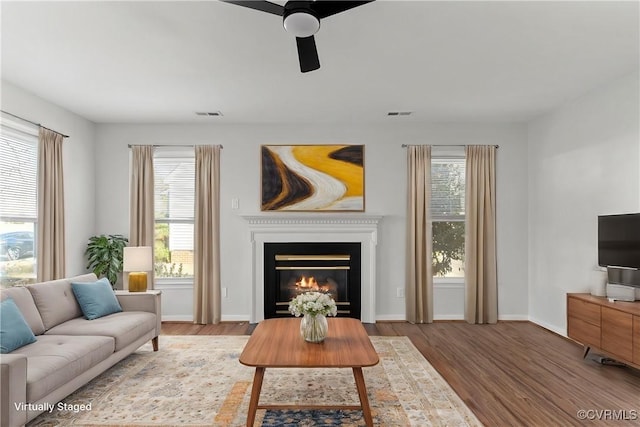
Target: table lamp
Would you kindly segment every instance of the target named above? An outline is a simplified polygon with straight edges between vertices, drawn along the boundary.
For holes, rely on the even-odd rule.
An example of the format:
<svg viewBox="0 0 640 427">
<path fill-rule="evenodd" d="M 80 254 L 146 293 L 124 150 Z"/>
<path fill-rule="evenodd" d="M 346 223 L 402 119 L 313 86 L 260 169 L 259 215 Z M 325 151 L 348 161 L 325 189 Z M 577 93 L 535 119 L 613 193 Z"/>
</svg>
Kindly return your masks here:
<svg viewBox="0 0 640 427">
<path fill-rule="evenodd" d="M 145 292 L 147 289 L 147 271 L 152 271 L 152 248 L 149 246 L 144 246 L 140 247 L 124 247 L 123 271 L 129 272 L 129 276 L 128 287 L 130 292 Z"/>
</svg>

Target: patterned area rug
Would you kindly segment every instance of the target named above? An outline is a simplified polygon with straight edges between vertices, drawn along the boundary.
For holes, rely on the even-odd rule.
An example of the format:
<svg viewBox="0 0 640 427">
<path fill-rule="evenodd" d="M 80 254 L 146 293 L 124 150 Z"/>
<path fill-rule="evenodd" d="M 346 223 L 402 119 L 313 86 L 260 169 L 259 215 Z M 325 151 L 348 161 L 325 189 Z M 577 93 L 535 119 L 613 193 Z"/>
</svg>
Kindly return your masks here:
<svg viewBox="0 0 640 427">
<path fill-rule="evenodd" d="M 160 336 L 160 351 L 153 352 L 149 343 L 67 398 L 50 413 L 44 413 L 27 426 L 172 426 L 245 426 L 254 369 L 239 364 L 239 355 L 248 340 L 248 336 Z M 386 426 L 481 426 L 480 422 L 406 337 L 370 337 L 381 360 L 377 366 L 363 369 L 375 425 Z M 302 402 L 317 404 L 359 405 L 352 369 L 266 369 L 260 404 L 294 404 Z M 256 420 L 257 426 L 364 426 L 361 411 L 349 410 L 291 411 L 259 410 Z"/>
</svg>

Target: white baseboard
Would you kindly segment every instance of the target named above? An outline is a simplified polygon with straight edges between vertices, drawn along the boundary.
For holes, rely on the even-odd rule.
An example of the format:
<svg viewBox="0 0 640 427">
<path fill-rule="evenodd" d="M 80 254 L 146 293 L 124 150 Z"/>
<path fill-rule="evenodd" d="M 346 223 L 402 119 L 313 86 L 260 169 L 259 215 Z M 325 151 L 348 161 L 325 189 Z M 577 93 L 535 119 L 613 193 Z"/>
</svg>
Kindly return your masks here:
<svg viewBox="0 0 640 427">
<path fill-rule="evenodd" d="M 395 314 L 391 315 L 376 315 L 376 321 L 405 321 L 406 319 L 405 314 Z M 444 321 L 459 321 L 464 320 L 464 316 L 459 314 L 445 314 L 441 315 L 435 315 L 433 320 Z M 506 321 L 528 321 L 529 317 L 526 315 L 500 315 L 497 320 Z"/>
<path fill-rule="evenodd" d="M 530 321 L 564 336 L 565 335 L 564 331 L 561 332 L 552 326 L 536 320 L 532 319 L 527 316 L 519 315 L 501 315 L 498 320 L 507 321 Z M 376 321 L 406 321 L 406 318 L 404 314 L 393 314 L 389 315 L 376 315 Z M 162 315 L 162 321 L 183 321 L 192 322 L 194 318 L 190 315 Z M 220 321 L 239 322 L 249 322 L 249 315 L 223 315 Z M 463 316 L 455 314 L 449 315 L 440 315 L 434 316 L 434 320 L 443 321 L 459 321 L 464 320 Z"/>
<path fill-rule="evenodd" d="M 464 316 L 459 314 L 443 314 L 441 315 L 434 315 L 434 321 L 459 321 L 464 320 Z"/>
<path fill-rule="evenodd" d="M 497 320 L 506 321 L 529 321 L 529 316 L 527 315 L 499 315 Z"/>
<path fill-rule="evenodd" d="M 244 322 L 248 322 L 250 321 L 250 317 L 247 313 L 247 315 L 222 315 L 221 317 L 221 321 L 227 321 Z"/>
<path fill-rule="evenodd" d="M 464 321 L 464 315 L 460 314 L 442 314 L 440 315 L 434 315 L 434 320 L 441 321 Z M 499 315 L 498 320 L 501 321 L 528 321 L 529 317 L 526 315 Z M 406 320 L 406 317 L 403 315 L 380 315 L 376 316 L 376 321 L 401 321 Z"/>
<path fill-rule="evenodd" d="M 193 316 L 191 315 L 162 315 L 161 321 L 185 321 L 192 322 L 193 320 Z"/>
<path fill-rule="evenodd" d="M 535 324 L 551 331 L 555 333 L 564 337 L 567 337 L 566 332 L 565 330 L 561 329 L 556 326 L 539 320 L 532 317 L 528 317 L 530 318 L 528 320 Z"/>
<path fill-rule="evenodd" d="M 393 314 L 391 315 L 376 315 L 375 321 L 402 321 L 406 320 L 406 318 L 404 314 Z"/>
<path fill-rule="evenodd" d="M 193 322 L 193 315 L 162 315 L 162 321 L 181 321 Z M 249 321 L 249 315 L 224 315 L 221 317 L 221 321 L 233 321 L 238 322 Z"/>
</svg>

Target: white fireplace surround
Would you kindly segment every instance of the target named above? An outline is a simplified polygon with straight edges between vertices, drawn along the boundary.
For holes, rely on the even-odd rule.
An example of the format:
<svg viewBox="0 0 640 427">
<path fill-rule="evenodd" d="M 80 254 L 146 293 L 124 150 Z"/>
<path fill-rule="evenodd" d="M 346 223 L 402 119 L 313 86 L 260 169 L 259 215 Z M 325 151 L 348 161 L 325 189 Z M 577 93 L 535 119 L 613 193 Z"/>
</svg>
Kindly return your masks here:
<svg viewBox="0 0 640 427">
<path fill-rule="evenodd" d="M 332 214 L 321 215 L 275 215 L 241 216 L 247 221 L 249 230 L 252 249 L 252 308 L 250 318 L 250 323 L 256 323 L 264 320 L 264 243 L 303 242 L 361 242 L 361 320 L 365 323 L 375 323 L 376 255 L 378 225 L 383 216 L 360 215 L 354 214 Z"/>
</svg>

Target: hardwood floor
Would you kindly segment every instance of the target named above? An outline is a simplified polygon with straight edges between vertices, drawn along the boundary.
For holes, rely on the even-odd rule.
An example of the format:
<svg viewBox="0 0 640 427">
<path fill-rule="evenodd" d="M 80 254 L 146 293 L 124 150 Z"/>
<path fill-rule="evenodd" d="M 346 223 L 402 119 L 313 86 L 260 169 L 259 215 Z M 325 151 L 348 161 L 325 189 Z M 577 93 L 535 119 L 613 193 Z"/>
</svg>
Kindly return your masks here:
<svg viewBox="0 0 640 427">
<path fill-rule="evenodd" d="M 438 322 L 427 325 L 414 325 L 404 322 L 381 322 L 374 324 L 364 324 L 369 335 L 396 336 L 408 336 L 416 347 L 452 387 L 485 426 L 577 426 L 581 425 L 600 426 L 609 425 L 621 426 L 640 425 L 640 371 L 628 367 L 601 365 L 590 359 L 582 359 L 582 346 L 528 322 L 501 322 L 495 325 L 470 325 L 463 322 Z M 199 325 L 167 322 L 162 325 L 162 335 L 249 335 L 255 326 L 245 322 L 226 322 L 216 325 Z M 580 419 L 580 410 L 585 411 L 587 419 Z"/>
</svg>

